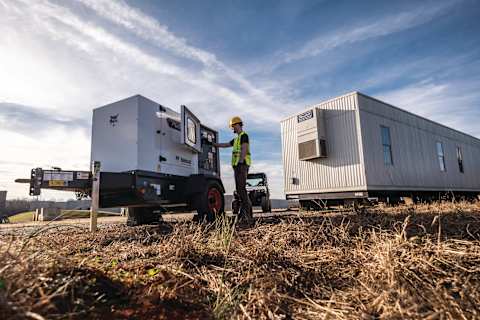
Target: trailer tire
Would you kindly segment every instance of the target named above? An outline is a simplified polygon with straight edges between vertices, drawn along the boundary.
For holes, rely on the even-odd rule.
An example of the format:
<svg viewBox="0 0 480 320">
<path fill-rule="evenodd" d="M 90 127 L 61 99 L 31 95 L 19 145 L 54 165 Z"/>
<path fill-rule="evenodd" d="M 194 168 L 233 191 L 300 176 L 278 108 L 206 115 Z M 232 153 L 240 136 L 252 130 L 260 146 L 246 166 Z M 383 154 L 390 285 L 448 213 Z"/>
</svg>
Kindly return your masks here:
<svg viewBox="0 0 480 320">
<path fill-rule="evenodd" d="M 224 206 L 225 204 L 223 190 L 222 186 L 217 181 L 213 180 L 208 180 L 205 190 L 203 192 L 195 194 L 193 200 L 194 206 L 197 212 L 197 216 L 195 220 L 200 221 L 206 220 L 207 222 L 211 222 L 215 221 L 215 219 L 224 214 Z"/>
<path fill-rule="evenodd" d="M 261 201 L 260 200 L 261 204 L 262 212 L 264 213 L 271 212 L 271 203 L 270 199 L 266 196 L 262 196 Z"/>
<path fill-rule="evenodd" d="M 310 201 L 308 200 L 299 200 L 299 205 L 301 210 L 306 211 L 311 211 L 312 209 L 312 205 Z"/>
</svg>

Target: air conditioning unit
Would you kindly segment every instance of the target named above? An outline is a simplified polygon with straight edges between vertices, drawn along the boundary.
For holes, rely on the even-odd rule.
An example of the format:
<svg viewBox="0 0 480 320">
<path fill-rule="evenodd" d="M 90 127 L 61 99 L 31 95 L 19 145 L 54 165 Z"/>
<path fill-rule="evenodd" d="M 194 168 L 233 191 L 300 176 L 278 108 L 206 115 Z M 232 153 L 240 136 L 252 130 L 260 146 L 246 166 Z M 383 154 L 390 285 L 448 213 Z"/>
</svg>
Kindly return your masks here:
<svg viewBox="0 0 480 320">
<path fill-rule="evenodd" d="M 314 108 L 297 115 L 297 139 L 299 160 L 308 160 L 327 157 L 327 151 L 326 132 L 325 125 L 324 110 L 316 108 Z"/>
</svg>

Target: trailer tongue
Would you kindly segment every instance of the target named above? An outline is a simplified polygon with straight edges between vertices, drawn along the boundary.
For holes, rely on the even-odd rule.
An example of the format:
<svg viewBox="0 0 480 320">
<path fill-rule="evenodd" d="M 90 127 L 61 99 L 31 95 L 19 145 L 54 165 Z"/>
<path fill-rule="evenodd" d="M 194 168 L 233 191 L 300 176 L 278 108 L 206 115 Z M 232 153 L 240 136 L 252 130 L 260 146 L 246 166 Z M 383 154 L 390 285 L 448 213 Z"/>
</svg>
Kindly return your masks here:
<svg viewBox="0 0 480 320">
<path fill-rule="evenodd" d="M 100 161 L 101 167 L 99 186 L 99 208 L 127 207 L 129 215 L 128 224 L 135 225 L 154 222 L 160 218 L 155 213 L 163 210 L 167 207 L 171 210 L 196 210 L 200 219 L 212 220 L 224 212 L 224 188 L 220 178 L 220 166 L 219 155 L 213 143 L 218 141 L 218 133 L 200 123 L 197 117 L 183 105 L 179 113 L 138 95 L 95 109 L 93 113 L 91 161 Z M 30 183 L 30 196 L 40 195 L 42 189 L 49 189 L 75 192 L 78 198 L 91 196 L 93 180 L 91 171 L 61 170 L 45 170 L 40 167 L 31 170 L 31 179 L 16 179 L 17 183 Z"/>
<path fill-rule="evenodd" d="M 30 183 L 29 194 L 31 196 L 37 196 L 41 194 L 41 189 L 50 189 L 54 190 L 75 192 L 78 198 L 90 196 L 92 184 L 92 176 L 90 171 L 73 171 L 51 170 L 44 170 L 41 168 L 35 168 L 31 170 L 30 179 L 18 179 L 14 181 L 18 183 Z"/>
</svg>

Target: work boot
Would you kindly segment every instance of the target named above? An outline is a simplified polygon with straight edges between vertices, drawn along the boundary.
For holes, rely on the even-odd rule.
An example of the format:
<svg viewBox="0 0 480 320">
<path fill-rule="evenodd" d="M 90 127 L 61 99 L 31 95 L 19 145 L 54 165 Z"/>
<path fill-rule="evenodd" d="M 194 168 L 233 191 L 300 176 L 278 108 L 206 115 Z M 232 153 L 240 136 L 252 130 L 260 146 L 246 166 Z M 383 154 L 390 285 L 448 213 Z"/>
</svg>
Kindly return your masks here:
<svg viewBox="0 0 480 320">
<path fill-rule="evenodd" d="M 241 210 L 241 212 L 238 217 L 239 217 L 238 222 L 239 220 L 239 224 L 248 226 L 252 226 L 255 224 L 255 220 L 252 213 L 247 213 L 243 210 Z"/>
</svg>

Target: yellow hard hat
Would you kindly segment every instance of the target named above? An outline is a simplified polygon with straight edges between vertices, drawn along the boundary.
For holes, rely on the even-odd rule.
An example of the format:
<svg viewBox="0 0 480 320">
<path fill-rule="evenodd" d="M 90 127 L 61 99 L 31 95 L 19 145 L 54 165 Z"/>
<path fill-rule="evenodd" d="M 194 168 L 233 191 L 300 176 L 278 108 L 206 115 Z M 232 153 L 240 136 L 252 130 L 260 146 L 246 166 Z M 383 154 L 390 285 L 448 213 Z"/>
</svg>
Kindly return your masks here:
<svg viewBox="0 0 480 320">
<path fill-rule="evenodd" d="M 244 123 L 243 122 L 240 117 L 236 116 L 235 116 L 231 118 L 229 123 L 229 127 L 232 128 L 234 128 L 232 127 L 236 124 Z"/>
</svg>

